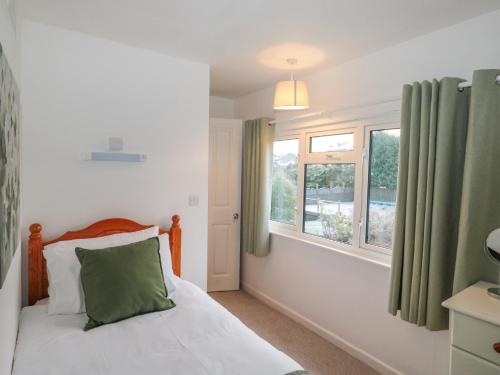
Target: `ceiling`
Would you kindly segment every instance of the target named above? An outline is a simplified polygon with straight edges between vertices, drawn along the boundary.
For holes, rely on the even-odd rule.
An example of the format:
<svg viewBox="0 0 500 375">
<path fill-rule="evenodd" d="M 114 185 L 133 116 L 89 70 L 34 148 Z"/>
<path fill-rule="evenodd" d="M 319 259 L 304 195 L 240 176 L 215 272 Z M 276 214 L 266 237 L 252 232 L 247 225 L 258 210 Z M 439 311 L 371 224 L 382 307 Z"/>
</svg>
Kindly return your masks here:
<svg viewBox="0 0 500 375">
<path fill-rule="evenodd" d="M 320 70 L 430 32 L 499 8 L 499 0 L 267 0 L 18 0 L 22 17 L 45 23 L 184 58 L 209 64 L 211 68 L 211 94 L 233 98 L 266 87 L 287 76 L 285 59 L 289 57 L 298 57 L 298 75 Z"/>
</svg>

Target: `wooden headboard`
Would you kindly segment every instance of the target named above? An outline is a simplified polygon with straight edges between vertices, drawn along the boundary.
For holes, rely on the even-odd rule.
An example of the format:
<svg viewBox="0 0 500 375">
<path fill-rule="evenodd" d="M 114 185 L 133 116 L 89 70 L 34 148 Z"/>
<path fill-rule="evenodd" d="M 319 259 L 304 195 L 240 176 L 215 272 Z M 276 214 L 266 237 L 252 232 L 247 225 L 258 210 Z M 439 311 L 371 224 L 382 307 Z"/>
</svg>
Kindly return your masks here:
<svg viewBox="0 0 500 375">
<path fill-rule="evenodd" d="M 69 231 L 54 239 L 46 242 L 42 241 L 42 226 L 37 223 L 30 225 L 29 229 L 30 233 L 28 244 L 28 260 L 29 304 L 32 305 L 41 299 L 48 297 L 48 283 L 46 263 L 42 253 L 44 246 L 62 241 L 100 237 L 118 233 L 133 232 L 149 228 L 154 225 L 143 225 L 128 219 L 120 218 L 113 218 L 99 221 L 83 229 L 73 231 Z M 160 234 L 168 233 L 174 274 L 180 277 L 181 273 L 181 237 L 180 216 L 175 214 L 172 218 L 172 223 L 169 230 L 160 230 Z"/>
</svg>

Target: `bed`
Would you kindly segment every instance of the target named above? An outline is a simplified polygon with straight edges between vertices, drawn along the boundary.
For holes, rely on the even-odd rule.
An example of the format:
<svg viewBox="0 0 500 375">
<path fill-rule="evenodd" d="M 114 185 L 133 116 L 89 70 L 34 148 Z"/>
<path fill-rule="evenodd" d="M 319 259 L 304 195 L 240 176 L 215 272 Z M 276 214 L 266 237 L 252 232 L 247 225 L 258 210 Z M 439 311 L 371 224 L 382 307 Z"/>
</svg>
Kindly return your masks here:
<svg viewBox="0 0 500 375">
<path fill-rule="evenodd" d="M 177 306 L 169 310 L 140 315 L 86 332 L 82 330 L 87 314 L 49 315 L 47 311 L 48 283 L 46 266 L 42 251 L 45 245 L 59 241 L 105 236 L 115 233 L 132 232 L 151 227 L 125 219 L 109 219 L 98 222 L 82 230 L 68 232 L 52 241 L 43 242 L 39 223 L 31 225 L 28 250 L 29 280 L 29 306 L 21 310 L 18 340 L 14 360 L 13 375 L 30 375 L 47 374 L 60 375 L 100 374 L 104 375 L 151 374 L 240 374 L 277 375 L 305 373 L 299 364 L 258 336 L 228 311 L 195 285 L 180 278 L 181 262 L 181 232 L 179 216 L 175 215 L 169 230 L 160 232 L 168 233 L 173 270 L 175 274 L 177 287 L 171 298 Z"/>
</svg>

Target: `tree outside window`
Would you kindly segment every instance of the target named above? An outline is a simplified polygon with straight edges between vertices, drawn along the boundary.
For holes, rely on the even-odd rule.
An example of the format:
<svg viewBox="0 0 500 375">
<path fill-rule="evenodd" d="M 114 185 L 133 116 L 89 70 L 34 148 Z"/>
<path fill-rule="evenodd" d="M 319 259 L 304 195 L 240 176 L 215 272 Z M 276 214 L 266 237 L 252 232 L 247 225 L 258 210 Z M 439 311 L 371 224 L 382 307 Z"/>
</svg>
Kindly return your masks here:
<svg viewBox="0 0 500 375">
<path fill-rule="evenodd" d="M 298 159 L 299 139 L 290 139 L 292 140 L 275 141 L 273 145 L 273 159 L 272 182 L 271 213 L 271 220 L 287 224 L 295 224 L 297 191 L 297 179 Z"/>
</svg>

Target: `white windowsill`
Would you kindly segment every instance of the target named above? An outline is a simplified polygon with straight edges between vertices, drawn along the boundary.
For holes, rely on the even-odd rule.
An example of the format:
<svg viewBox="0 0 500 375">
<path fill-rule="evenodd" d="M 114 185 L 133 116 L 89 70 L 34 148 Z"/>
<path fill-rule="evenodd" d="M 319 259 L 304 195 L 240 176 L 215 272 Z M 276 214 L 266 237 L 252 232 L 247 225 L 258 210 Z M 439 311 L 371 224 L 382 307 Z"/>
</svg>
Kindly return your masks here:
<svg viewBox="0 0 500 375">
<path fill-rule="evenodd" d="M 326 244 L 325 241 L 331 242 L 330 241 L 317 238 L 319 240 L 311 239 L 312 236 L 288 229 L 276 226 L 271 224 L 270 229 L 271 234 L 302 242 L 307 244 L 352 257 L 378 265 L 387 268 L 391 269 L 391 256 L 383 253 L 371 250 L 352 247 L 349 249 L 345 249 L 335 246 L 336 243 L 331 240 L 332 244 Z"/>
</svg>

